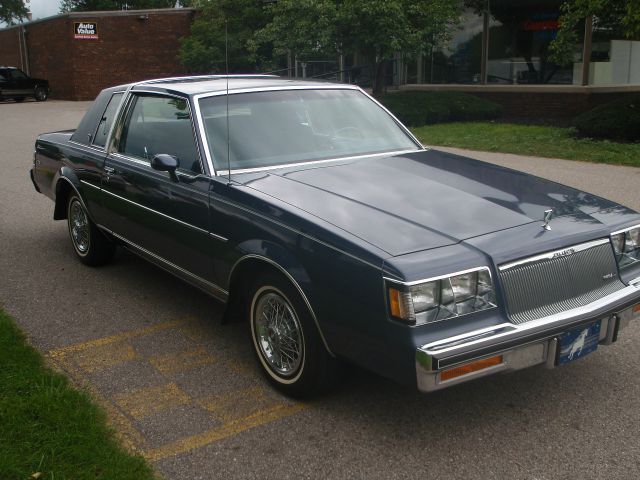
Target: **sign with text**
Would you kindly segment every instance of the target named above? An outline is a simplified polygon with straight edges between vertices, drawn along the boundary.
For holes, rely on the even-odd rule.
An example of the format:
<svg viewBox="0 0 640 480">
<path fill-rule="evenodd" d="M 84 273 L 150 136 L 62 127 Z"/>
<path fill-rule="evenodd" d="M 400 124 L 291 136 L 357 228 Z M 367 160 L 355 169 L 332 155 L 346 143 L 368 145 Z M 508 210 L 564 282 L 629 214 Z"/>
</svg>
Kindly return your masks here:
<svg viewBox="0 0 640 480">
<path fill-rule="evenodd" d="M 97 23 L 87 22 L 74 22 L 74 39 L 99 39 L 98 34 Z"/>
</svg>

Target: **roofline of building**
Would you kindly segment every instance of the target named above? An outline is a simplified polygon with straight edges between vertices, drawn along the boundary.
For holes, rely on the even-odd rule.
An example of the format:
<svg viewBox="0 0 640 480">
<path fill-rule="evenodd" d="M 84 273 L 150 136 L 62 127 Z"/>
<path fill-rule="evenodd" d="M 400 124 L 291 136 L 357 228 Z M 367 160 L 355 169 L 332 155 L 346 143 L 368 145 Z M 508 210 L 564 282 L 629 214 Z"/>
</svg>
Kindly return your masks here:
<svg viewBox="0 0 640 480">
<path fill-rule="evenodd" d="M 136 16 L 154 14 L 193 14 L 198 9 L 190 7 L 181 7 L 179 8 L 145 9 L 133 10 L 113 10 L 99 11 L 77 12 L 67 12 L 39 19 L 1 28 L 0 32 L 17 28 L 24 27 L 61 18 L 91 18 L 102 17 L 125 16 Z"/>
</svg>

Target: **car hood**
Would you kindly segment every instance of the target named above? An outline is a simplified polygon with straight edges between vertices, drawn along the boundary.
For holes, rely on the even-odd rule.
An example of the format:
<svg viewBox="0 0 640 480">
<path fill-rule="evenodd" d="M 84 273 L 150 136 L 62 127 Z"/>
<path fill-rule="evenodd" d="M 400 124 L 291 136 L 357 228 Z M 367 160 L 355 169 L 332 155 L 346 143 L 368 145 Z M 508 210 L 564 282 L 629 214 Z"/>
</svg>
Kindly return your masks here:
<svg viewBox="0 0 640 480">
<path fill-rule="evenodd" d="M 251 175 L 240 181 L 245 185 L 296 207 L 362 239 L 393 256 L 448 245 L 470 238 L 534 222 L 542 222 L 545 210 L 553 209 L 554 216 L 579 215 L 583 217 L 618 205 L 602 198 L 538 177 L 472 159 L 434 150 L 381 157 L 373 157 L 336 163 L 278 169 Z"/>
</svg>

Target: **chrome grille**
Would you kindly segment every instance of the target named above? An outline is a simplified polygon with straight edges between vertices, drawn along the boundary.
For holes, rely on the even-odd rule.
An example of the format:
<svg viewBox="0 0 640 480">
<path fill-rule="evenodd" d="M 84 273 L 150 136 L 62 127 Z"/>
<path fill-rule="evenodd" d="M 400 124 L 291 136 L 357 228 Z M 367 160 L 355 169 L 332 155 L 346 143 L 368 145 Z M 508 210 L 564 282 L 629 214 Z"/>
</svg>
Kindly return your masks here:
<svg viewBox="0 0 640 480">
<path fill-rule="evenodd" d="M 512 322 L 519 324 L 583 306 L 623 288 L 617 274 L 617 267 L 612 248 L 608 240 L 602 240 L 578 245 L 562 250 L 533 257 L 499 267 L 499 274 L 508 309 Z"/>
</svg>

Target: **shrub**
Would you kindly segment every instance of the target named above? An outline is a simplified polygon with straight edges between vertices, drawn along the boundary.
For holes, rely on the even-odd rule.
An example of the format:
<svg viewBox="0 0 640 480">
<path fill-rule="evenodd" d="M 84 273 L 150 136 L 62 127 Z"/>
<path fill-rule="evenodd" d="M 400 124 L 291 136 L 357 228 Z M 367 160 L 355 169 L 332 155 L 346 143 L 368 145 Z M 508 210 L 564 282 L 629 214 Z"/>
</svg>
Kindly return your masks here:
<svg viewBox="0 0 640 480">
<path fill-rule="evenodd" d="M 495 119 L 502 115 L 502 106 L 493 102 L 468 94 L 460 92 L 422 92 L 404 91 L 406 92 L 388 93 L 380 96 L 378 100 L 390 110 L 400 121 L 409 126 L 418 126 L 429 124 L 457 121 L 471 121 Z"/>
<path fill-rule="evenodd" d="M 580 115 L 574 119 L 574 125 L 580 135 L 593 138 L 599 138 L 630 141 L 640 141 L 640 95 L 633 95 L 597 106 L 591 110 Z"/>
</svg>

